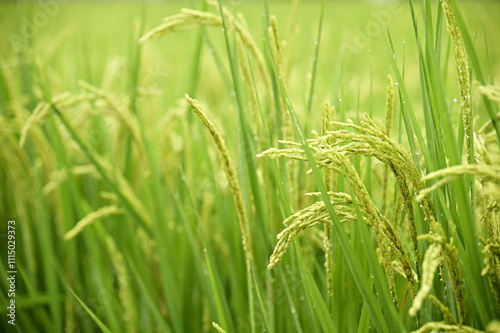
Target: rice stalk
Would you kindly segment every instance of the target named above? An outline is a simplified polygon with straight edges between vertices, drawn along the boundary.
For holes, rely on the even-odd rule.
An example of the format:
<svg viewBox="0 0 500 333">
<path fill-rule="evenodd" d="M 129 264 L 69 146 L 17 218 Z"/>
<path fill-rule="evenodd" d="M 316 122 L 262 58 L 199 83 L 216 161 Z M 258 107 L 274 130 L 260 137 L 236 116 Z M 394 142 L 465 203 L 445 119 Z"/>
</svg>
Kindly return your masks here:
<svg viewBox="0 0 500 333">
<path fill-rule="evenodd" d="M 240 35 L 236 36 L 237 45 L 237 49 L 238 61 L 240 65 L 243 81 L 248 92 L 249 98 L 249 108 L 250 106 L 252 120 L 255 125 L 254 135 L 257 142 L 258 147 L 263 147 L 265 143 L 265 138 L 263 128 L 264 124 L 259 121 L 259 102 L 257 96 L 258 92 L 254 88 L 254 82 L 252 74 L 252 70 L 250 66 L 247 49 Z"/>
<path fill-rule="evenodd" d="M 116 189 L 115 195 L 117 195 L 119 200 L 125 200 L 126 204 L 130 206 L 133 211 L 137 216 L 142 224 L 142 227 L 148 231 L 152 225 L 152 220 L 151 215 L 147 208 L 144 205 L 138 194 L 132 187 L 129 180 L 126 179 L 120 172 L 116 172 L 114 165 L 107 159 L 95 153 L 93 157 L 95 160 L 94 166 L 98 169 L 102 167 L 102 171 L 98 170 L 103 179 L 109 175 L 112 175 Z"/>
<path fill-rule="evenodd" d="M 465 306 L 463 277 L 459 259 L 458 251 L 451 237 L 447 242 L 441 225 L 434 221 L 432 227 L 433 233 L 426 234 L 418 236 L 420 240 L 427 240 L 431 242 L 425 254 L 422 269 L 422 280 L 419 292 L 418 292 L 408 313 L 413 316 L 420 310 L 423 301 L 428 295 L 432 289 L 435 272 L 442 262 L 445 262 L 449 272 L 455 300 L 458 311 L 458 321 L 461 326 L 465 323 Z"/>
<path fill-rule="evenodd" d="M 22 128 L 20 137 L 19 144 L 22 148 L 25 144 L 27 135 L 30 129 L 41 122 L 50 115 L 50 104 L 44 102 L 40 102 L 33 111 L 31 115 L 27 120 L 25 124 Z"/>
<path fill-rule="evenodd" d="M 386 107 L 386 115 L 385 132 L 389 138 L 391 133 L 392 128 L 394 113 L 394 83 L 392 77 L 388 74 L 387 96 Z M 389 181 L 389 166 L 385 164 L 384 169 L 382 188 L 383 194 L 382 207 L 381 211 L 385 214 L 387 206 Z"/>
<path fill-rule="evenodd" d="M 39 160 L 37 166 L 31 166 L 29 157 L 18 143 L 18 138 L 16 135 L 16 126 L 7 120 L 4 116 L 0 114 L 0 139 L 2 143 L 2 149 L 0 149 L 0 160 L 2 164 L 2 169 L 8 172 L 3 191 L 2 196 L 8 191 L 8 196 L 12 198 L 16 214 L 20 220 L 28 222 L 33 221 L 32 214 L 37 212 L 33 207 L 33 202 L 41 202 L 33 188 L 36 183 L 36 172 L 40 167 Z M 26 252 L 30 254 L 26 256 L 26 266 L 33 271 L 39 270 L 42 264 L 36 257 L 36 229 L 33 225 L 23 230 L 23 244 L 26 248 Z"/>
<path fill-rule="evenodd" d="M 89 164 L 90 165 L 85 165 L 75 166 L 67 170 L 56 170 L 52 171 L 49 175 L 49 181 L 43 188 L 43 193 L 47 195 L 49 194 L 62 184 L 67 178 L 69 173 L 76 176 L 85 176 L 87 175 L 93 178 L 97 179 L 101 178 L 94 166 Z"/>
<path fill-rule="evenodd" d="M 285 80 L 286 80 L 284 64 L 283 57 L 283 44 L 279 37 L 277 19 L 275 15 L 270 15 L 269 20 L 268 34 L 271 52 L 278 76 Z"/>
<path fill-rule="evenodd" d="M 486 97 L 490 100 L 500 105 L 500 86 L 490 85 L 484 86 L 479 86 L 478 90 L 480 94 Z M 482 126 L 478 132 L 479 134 L 484 135 L 491 132 L 495 129 L 495 126 L 492 119 L 490 119 Z M 497 113 L 494 118 L 496 121 L 500 121 L 500 113 Z"/>
<path fill-rule="evenodd" d="M 111 215 L 123 214 L 124 210 L 115 205 L 103 207 L 96 211 L 92 212 L 76 223 L 76 225 L 63 236 L 63 240 L 68 241 L 72 239 L 82 232 L 85 229 L 97 221 Z"/>
<path fill-rule="evenodd" d="M 333 287 L 332 270 L 333 266 L 332 247 L 331 248 L 332 240 L 332 225 L 326 222 L 325 227 L 325 236 L 323 241 L 323 245 L 325 249 L 325 271 L 326 275 L 327 295 L 328 304 L 332 305 Z M 335 108 L 330 105 L 329 101 L 325 102 L 324 116 L 322 119 L 322 134 L 325 135 L 327 131 L 334 130 L 330 123 L 334 120 L 335 114 Z M 333 173 L 329 170 L 324 170 L 324 179 L 327 191 L 333 191 L 334 186 L 333 181 Z"/>
<path fill-rule="evenodd" d="M 112 237 L 108 236 L 106 238 L 106 242 L 113 266 L 117 276 L 119 289 L 119 296 L 123 309 L 123 320 L 127 333 L 134 333 L 138 331 L 137 323 L 138 325 L 137 310 L 134 304 L 136 304 L 133 289 L 129 279 L 130 273 L 126 266 L 124 255 L 118 249 Z"/>
<path fill-rule="evenodd" d="M 60 120 L 68 132 L 68 135 L 76 145 L 92 163 L 107 184 L 112 188 L 122 204 L 133 216 L 146 230 L 150 230 L 152 222 L 150 216 L 137 196 L 131 188 L 128 181 L 119 173 L 110 162 L 99 155 L 85 144 L 70 123 L 56 105 L 52 103 L 51 106 L 53 110 Z"/>
<path fill-rule="evenodd" d="M 224 22 L 228 23 L 228 28 L 234 27 L 235 31 L 239 34 L 243 42 L 246 46 L 256 61 L 258 69 L 260 73 L 265 86 L 268 96 L 272 96 L 271 82 L 269 73 L 266 67 L 266 63 L 264 57 L 262 53 L 259 49 L 254 39 L 250 33 L 240 21 L 235 17 L 233 13 L 223 6 L 218 2 L 212 0 L 208 0 L 207 3 L 211 6 L 215 8 L 220 10 L 224 16 Z"/>
<path fill-rule="evenodd" d="M 140 157 L 140 160 L 144 160 L 145 152 L 144 142 L 143 141 L 140 132 L 140 125 L 136 115 L 131 112 L 126 108 L 121 107 L 116 103 L 114 98 L 107 92 L 92 85 L 84 81 L 80 81 L 79 85 L 85 89 L 93 93 L 97 96 L 103 99 L 106 104 L 118 119 L 123 126 L 128 130 L 137 146 Z M 142 166 L 148 168 L 146 163 Z"/>
<path fill-rule="evenodd" d="M 428 295 L 428 299 L 436 305 L 439 309 L 445 320 L 445 323 L 449 324 L 456 325 L 457 323 L 451 312 L 449 308 L 442 303 L 438 298 L 431 294 L 432 295 Z"/>
<path fill-rule="evenodd" d="M 248 270 L 251 271 L 253 264 L 253 259 L 250 234 L 249 232 L 247 216 L 244 207 L 243 199 L 239 183 L 235 169 L 228 150 L 223 138 L 210 120 L 206 116 L 201 106 L 197 101 L 186 94 L 185 99 L 205 126 L 209 132 L 216 145 L 223 170 L 226 176 L 233 199 L 235 203 L 239 224 L 242 235 L 242 242 L 246 260 L 246 265 Z"/>
<path fill-rule="evenodd" d="M 496 190 L 487 191 L 487 188 L 484 189 L 485 195 L 485 205 L 483 213 L 478 223 L 486 230 L 487 240 L 481 240 L 484 245 L 482 252 L 485 256 L 484 261 L 484 267 L 480 274 L 483 276 L 488 276 L 489 280 L 496 302 L 500 305 L 500 199 L 498 195 L 500 188 L 497 183 Z M 497 198 L 493 197 L 496 192 Z"/>
<path fill-rule="evenodd" d="M 427 250 L 424 256 L 422 267 L 421 284 L 420 289 L 417 294 L 413 301 L 411 308 L 409 310 L 409 314 L 414 317 L 420 309 L 422 305 L 423 301 L 431 291 L 435 273 L 438 267 L 441 263 L 443 259 L 441 254 L 442 246 L 440 243 L 432 243 Z"/>
<path fill-rule="evenodd" d="M 359 154 L 367 156 L 373 156 L 382 162 L 389 165 L 393 173 L 396 169 L 395 175 L 396 181 L 401 180 L 398 185 L 404 185 L 402 177 L 407 178 L 413 186 L 415 192 L 425 188 L 425 184 L 421 179 L 421 174 L 414 163 L 410 153 L 404 149 L 401 145 L 389 138 L 381 127 L 377 125 L 365 114 L 366 121 L 362 121 L 361 125 L 356 125 L 351 122 L 339 123 L 333 123 L 339 126 L 351 129 L 351 131 L 340 130 L 327 133 L 336 143 L 336 148 L 349 154 Z M 422 202 L 422 207 L 426 220 L 429 221 L 434 217 L 434 208 L 429 199 Z M 415 228 L 412 219 L 409 222 L 410 231 Z"/>
<path fill-rule="evenodd" d="M 268 269 L 273 269 L 276 265 L 280 263 L 295 236 L 304 230 L 312 227 L 321 223 L 327 224 L 331 224 L 327 210 L 323 201 L 318 201 L 286 218 L 282 223 L 287 227 L 277 235 L 278 242 L 269 260 Z M 342 223 L 356 221 L 356 217 L 355 210 L 346 204 L 352 204 L 352 199 L 348 194 L 344 193 L 328 192 L 331 197 L 331 202 Z"/>
<path fill-rule="evenodd" d="M 285 81 L 286 79 L 286 74 L 284 66 L 283 42 L 280 40 L 277 19 L 274 15 L 269 15 L 269 24 L 267 34 L 269 41 L 271 55 L 278 79 Z M 281 136 L 291 138 L 293 133 L 293 130 L 289 113 L 286 109 L 283 97 L 279 96 L 276 99 L 275 106 L 278 110 L 280 116 L 281 122 L 275 125 L 280 127 L 279 131 Z M 293 164 L 291 160 L 286 160 L 286 173 L 289 197 L 293 199 L 290 205 L 294 205 L 295 198 L 297 198 L 296 176 L 294 172 Z"/>
<path fill-rule="evenodd" d="M 450 0 L 441 0 L 444 13 L 446 17 L 448 31 L 451 36 L 453 46 L 453 50 L 458 76 L 459 86 L 459 90 L 461 98 L 461 104 L 462 118 L 464 129 L 466 145 L 466 157 L 468 163 L 473 164 L 474 162 L 474 138 L 473 133 L 474 129 L 472 109 L 471 107 L 470 76 L 467 55 L 462 39 L 462 37 Z"/>
<path fill-rule="evenodd" d="M 51 114 L 50 111 L 50 103 L 49 103 L 43 101 L 38 103 L 34 110 L 31 113 L 28 119 L 25 120 L 20 132 L 20 136 L 19 143 L 22 148 L 25 145 L 28 133 L 38 125 L 42 124 Z M 94 100 L 93 95 L 87 93 L 77 94 L 73 94 L 69 92 L 65 92 L 52 98 L 52 103 L 56 104 L 60 108 L 69 108 L 85 102 Z M 20 116 L 18 111 L 18 117 Z M 39 136 L 35 137 L 38 138 Z"/>
<path fill-rule="evenodd" d="M 189 9 L 182 9 L 181 13 L 170 16 L 164 19 L 164 23 L 148 32 L 140 38 L 139 42 L 144 43 L 153 38 L 158 38 L 163 36 L 168 33 L 177 31 L 183 26 L 190 24 L 194 24 L 198 26 L 215 26 L 220 27 L 224 24 L 221 16 L 205 11 L 200 11 Z M 234 29 L 245 46 L 256 61 L 260 73 L 265 85 L 268 96 L 271 96 L 271 84 L 265 62 L 264 58 L 255 41 L 245 26 L 227 8 L 222 8 L 222 12 L 228 29 Z M 219 4 L 215 1 L 207 1 L 208 4 L 219 10 Z"/>
<path fill-rule="evenodd" d="M 247 284 L 248 300 L 252 331 L 255 324 L 254 303 L 253 287 L 255 286 L 255 278 L 254 263 L 251 238 L 249 229 L 248 220 L 244 206 L 243 198 L 237 174 L 235 168 L 224 140 L 211 121 L 207 117 L 201 106 L 197 100 L 193 99 L 186 93 L 185 99 L 206 128 L 209 132 L 217 148 L 219 158 L 231 192 L 236 209 L 240 229 L 242 236 L 242 244 L 245 257 Z"/>
<path fill-rule="evenodd" d="M 491 153 L 490 155 L 490 151 L 487 147 L 485 136 L 475 133 L 474 132 L 475 138 L 474 142 L 475 146 L 475 164 L 482 165 L 493 165 L 493 157 Z"/>
<path fill-rule="evenodd" d="M 491 287 L 497 304 L 500 304 L 500 240 L 497 234 L 497 237 L 488 239 L 483 241 L 484 247 L 482 252 L 485 256 L 483 263 L 484 263 L 484 267 L 481 273 L 482 276 L 488 276 Z M 499 217 L 497 214 L 497 218 Z"/>
<path fill-rule="evenodd" d="M 490 100 L 500 104 L 500 86 L 490 85 L 485 85 L 483 86 L 479 86 L 478 91 L 483 95 L 489 98 Z"/>
<path fill-rule="evenodd" d="M 316 162 L 319 167 L 342 174 L 357 185 L 352 188 L 358 190 L 357 196 L 360 203 L 372 202 L 362 182 L 354 168 L 350 168 L 351 162 L 343 156 L 352 154 L 368 156 L 373 156 L 390 167 L 394 174 L 404 200 L 404 206 L 407 211 L 407 222 L 412 242 L 412 249 L 415 255 L 418 270 L 419 254 L 416 228 L 413 210 L 412 192 L 408 184 L 409 180 L 416 191 L 426 188 L 419 171 L 413 163 L 409 153 L 399 145 L 388 138 L 384 131 L 377 126 L 367 116 L 367 121 L 362 122 L 363 127 L 351 123 L 331 122 L 332 125 L 351 129 L 354 131 L 341 130 L 329 131 L 323 136 L 308 140 L 309 147 L 316 153 Z M 385 217 L 379 218 L 382 214 L 371 204 L 362 206 L 369 226 L 382 226 L 384 231 L 397 246 L 402 257 L 406 256 L 396 231 L 393 226 Z M 274 158 L 284 157 L 292 159 L 305 160 L 307 159 L 303 150 L 299 148 L 289 148 L 281 149 L 271 148 L 258 155 Z M 434 221 L 434 211 L 431 201 L 427 199 L 421 203 L 427 221 Z M 409 279 L 413 280 L 413 274 L 409 268 L 408 260 L 404 259 Z M 301 146 L 296 143 L 280 141 L 296 147 Z M 384 222 L 378 225 L 380 221 Z"/>
</svg>

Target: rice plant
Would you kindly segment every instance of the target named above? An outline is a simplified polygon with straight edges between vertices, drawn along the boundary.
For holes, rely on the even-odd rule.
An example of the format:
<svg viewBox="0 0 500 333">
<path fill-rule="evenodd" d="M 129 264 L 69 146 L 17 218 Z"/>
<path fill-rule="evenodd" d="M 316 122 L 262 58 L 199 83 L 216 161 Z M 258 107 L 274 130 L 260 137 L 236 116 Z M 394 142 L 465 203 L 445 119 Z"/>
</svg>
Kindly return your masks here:
<svg viewBox="0 0 500 333">
<path fill-rule="evenodd" d="M 205 1 L 87 4 L 83 2 L 7 2 L 1 4 L 0 65 L 0 159 L 4 167 L 0 169 L 1 261 L 2 332 L 500 332 L 500 91 L 497 60 L 500 54 L 496 41 L 498 3 L 483 1 L 459 3 L 455 0 L 373 3 L 242 1 Z"/>
</svg>

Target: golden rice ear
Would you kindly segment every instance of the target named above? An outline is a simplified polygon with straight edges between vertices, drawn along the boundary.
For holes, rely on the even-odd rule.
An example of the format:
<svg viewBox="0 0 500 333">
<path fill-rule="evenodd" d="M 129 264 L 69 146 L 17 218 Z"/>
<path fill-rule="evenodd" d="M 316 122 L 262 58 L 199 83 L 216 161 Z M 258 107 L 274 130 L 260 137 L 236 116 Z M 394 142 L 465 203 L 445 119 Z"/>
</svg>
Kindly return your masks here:
<svg viewBox="0 0 500 333">
<path fill-rule="evenodd" d="M 130 133 L 134 143 L 140 156 L 141 161 L 145 161 L 145 146 L 140 131 L 140 125 L 136 115 L 131 112 L 128 107 L 125 107 L 119 103 L 116 99 L 107 92 L 84 81 L 79 81 L 79 85 L 93 94 L 104 102 L 111 112 L 111 115 L 116 118 L 119 123 Z M 146 168 L 146 172 L 149 173 L 148 167 L 147 163 L 143 163 L 142 167 Z"/>
<path fill-rule="evenodd" d="M 492 191 L 492 194 L 499 196 L 494 198 L 500 201 L 500 197 L 498 194 L 500 191 L 500 167 L 489 165 L 460 165 L 436 171 L 426 175 L 421 179 L 424 181 L 440 177 L 444 177 L 436 182 L 430 187 L 423 189 L 418 192 L 417 198 L 418 202 L 424 200 L 426 196 L 441 186 L 458 178 L 463 175 L 471 175 L 477 177 L 481 183 L 491 183 L 496 190 Z"/>
<path fill-rule="evenodd" d="M 31 114 L 22 127 L 20 131 L 21 132 L 19 143 L 22 148 L 26 141 L 27 136 L 30 130 L 40 124 L 51 115 L 50 103 L 44 102 L 39 102 Z M 51 102 L 58 105 L 62 108 L 67 108 L 73 106 L 77 104 L 92 99 L 88 94 L 79 94 L 73 95 L 68 92 L 64 92 L 52 98 Z"/>
<path fill-rule="evenodd" d="M 487 97 L 490 100 L 500 105 L 500 86 L 486 85 L 488 86 L 479 86 L 478 90 L 480 94 Z M 498 123 L 500 122 L 500 111 L 491 119 L 490 119 L 480 128 L 478 132 L 481 136 L 485 136 L 490 133 L 494 130 L 494 124 L 493 119 Z"/>
<path fill-rule="evenodd" d="M 419 236 L 419 240 L 426 240 L 432 243 L 427 250 L 422 267 L 423 272 L 420 289 L 417 295 L 414 299 L 412 307 L 410 309 L 409 314 L 413 316 L 418 312 L 422 305 L 423 300 L 428 296 L 431 290 L 435 272 L 439 265 L 440 269 L 439 275 L 443 275 L 441 263 L 444 262 L 449 273 L 450 278 L 458 313 L 458 322 L 462 325 L 465 321 L 465 306 L 463 276 L 461 266 L 458 255 L 458 251 L 454 243 L 453 238 L 447 239 L 441 225 L 435 221 L 431 221 L 431 228 L 432 232 Z"/>
</svg>

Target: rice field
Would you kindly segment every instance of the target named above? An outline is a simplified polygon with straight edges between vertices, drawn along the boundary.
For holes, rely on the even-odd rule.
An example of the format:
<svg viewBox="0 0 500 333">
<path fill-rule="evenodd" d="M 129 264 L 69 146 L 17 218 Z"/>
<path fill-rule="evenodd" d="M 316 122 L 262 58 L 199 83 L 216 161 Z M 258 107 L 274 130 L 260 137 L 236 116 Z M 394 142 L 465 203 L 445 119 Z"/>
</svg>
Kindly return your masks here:
<svg viewBox="0 0 500 333">
<path fill-rule="evenodd" d="M 332 1 L 311 0 L 129 1 L 50 1 L 0 1 L 0 274 L 0 332 L 419 332 L 500 332 L 500 85 L 499 2 L 486 0 Z"/>
</svg>

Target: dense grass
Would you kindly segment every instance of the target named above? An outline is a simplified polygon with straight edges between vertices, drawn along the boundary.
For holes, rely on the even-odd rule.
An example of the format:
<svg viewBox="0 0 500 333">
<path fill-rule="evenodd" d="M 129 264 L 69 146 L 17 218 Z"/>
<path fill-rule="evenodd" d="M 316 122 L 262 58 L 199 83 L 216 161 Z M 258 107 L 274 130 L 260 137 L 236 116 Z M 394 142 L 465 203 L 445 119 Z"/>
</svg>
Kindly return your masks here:
<svg viewBox="0 0 500 333">
<path fill-rule="evenodd" d="M 16 220 L 16 327 L 7 324 L 6 307 L 2 306 L 0 328 L 15 332 L 262 332 L 379 332 L 442 331 L 457 332 L 498 331 L 500 316 L 499 194 L 500 132 L 498 113 L 500 47 L 497 42 L 499 4 L 493 1 L 455 3 L 424 0 L 381 4 L 363 2 L 277 1 L 106 3 L 71 2 L 63 5 L 9 2 L 0 4 L 0 161 L 2 253 L 0 279 L 7 281 L 7 220 Z M 0 303 L 9 304 L 8 285 L 1 283 Z M 172 31 L 155 30 L 169 16 Z"/>
</svg>

